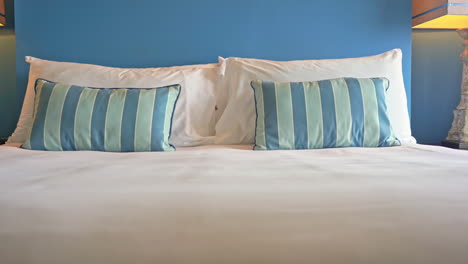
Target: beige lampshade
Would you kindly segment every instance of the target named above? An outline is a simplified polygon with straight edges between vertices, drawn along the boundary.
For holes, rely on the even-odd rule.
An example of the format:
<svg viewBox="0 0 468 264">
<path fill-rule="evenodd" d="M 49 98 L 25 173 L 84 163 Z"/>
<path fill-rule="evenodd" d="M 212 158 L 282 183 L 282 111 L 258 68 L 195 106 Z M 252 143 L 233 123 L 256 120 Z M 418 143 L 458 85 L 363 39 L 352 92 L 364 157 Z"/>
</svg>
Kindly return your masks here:
<svg viewBox="0 0 468 264">
<path fill-rule="evenodd" d="M 413 0 L 413 10 L 412 14 L 413 18 L 412 20 L 413 28 L 442 29 L 455 29 L 468 28 L 468 0 Z"/>
<path fill-rule="evenodd" d="M 0 26 L 4 26 L 6 25 L 5 8 L 5 4 L 4 0 L 0 0 Z"/>
</svg>

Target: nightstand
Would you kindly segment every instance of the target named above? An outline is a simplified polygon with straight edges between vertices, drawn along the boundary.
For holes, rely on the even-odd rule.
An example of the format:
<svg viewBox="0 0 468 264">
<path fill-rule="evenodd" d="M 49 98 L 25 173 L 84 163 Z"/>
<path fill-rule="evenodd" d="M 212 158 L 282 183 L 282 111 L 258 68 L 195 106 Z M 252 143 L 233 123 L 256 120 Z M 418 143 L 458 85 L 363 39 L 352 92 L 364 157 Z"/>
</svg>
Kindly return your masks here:
<svg viewBox="0 0 468 264">
<path fill-rule="evenodd" d="M 0 145 L 1 145 L 5 144 L 8 138 L 4 138 L 0 137 Z"/>
<path fill-rule="evenodd" d="M 453 141 L 444 140 L 443 142 L 442 140 L 442 146 L 450 148 L 464 150 L 468 150 L 468 143 L 461 143 Z"/>
</svg>

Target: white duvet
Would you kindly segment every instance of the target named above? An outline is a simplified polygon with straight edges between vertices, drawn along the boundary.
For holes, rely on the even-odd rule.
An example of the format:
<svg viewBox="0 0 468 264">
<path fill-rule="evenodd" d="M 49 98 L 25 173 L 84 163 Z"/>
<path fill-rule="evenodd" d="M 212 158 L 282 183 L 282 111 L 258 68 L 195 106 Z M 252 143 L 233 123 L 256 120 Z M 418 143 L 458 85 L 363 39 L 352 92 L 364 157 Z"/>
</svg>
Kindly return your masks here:
<svg viewBox="0 0 468 264">
<path fill-rule="evenodd" d="M 253 152 L 247 146 L 190 148 L 171 153 L 142 153 L 124 154 L 89 152 L 39 152 L 23 150 L 12 146 L 0 146 L 0 264 L 37 264 L 204 263 L 260 263 L 391 264 L 468 264 L 468 152 L 436 147 L 415 145 L 394 148 Z"/>
</svg>

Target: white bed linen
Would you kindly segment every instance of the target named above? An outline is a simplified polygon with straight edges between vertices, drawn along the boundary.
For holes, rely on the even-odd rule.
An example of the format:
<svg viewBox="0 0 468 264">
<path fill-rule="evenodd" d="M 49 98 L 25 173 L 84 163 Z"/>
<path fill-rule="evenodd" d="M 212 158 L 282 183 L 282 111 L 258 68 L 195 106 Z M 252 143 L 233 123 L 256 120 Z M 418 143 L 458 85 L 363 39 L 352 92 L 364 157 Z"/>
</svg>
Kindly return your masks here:
<svg viewBox="0 0 468 264">
<path fill-rule="evenodd" d="M 139 153 L 125 154 L 90 152 L 40 152 L 24 150 L 11 146 L 0 146 L 0 263 L 43 264 L 65 263 L 69 264 L 167 263 L 347 263 L 468 264 L 468 152 L 418 145 L 376 149 L 342 149 L 256 152 L 248 150 L 249 146 L 209 146 L 178 150 L 172 153 Z"/>
</svg>

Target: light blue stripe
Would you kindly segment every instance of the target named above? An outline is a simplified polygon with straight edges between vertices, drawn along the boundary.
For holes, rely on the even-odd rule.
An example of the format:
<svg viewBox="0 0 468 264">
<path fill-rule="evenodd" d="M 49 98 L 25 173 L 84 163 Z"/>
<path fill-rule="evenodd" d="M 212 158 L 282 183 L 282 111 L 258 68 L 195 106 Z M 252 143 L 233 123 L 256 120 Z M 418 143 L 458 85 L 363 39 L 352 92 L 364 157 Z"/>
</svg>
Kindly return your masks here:
<svg viewBox="0 0 468 264">
<path fill-rule="evenodd" d="M 266 136 L 265 138 L 267 149 L 274 150 L 279 149 L 278 126 L 277 112 L 276 97 L 276 90 L 274 82 L 262 82 L 264 103 L 265 121 L 265 126 Z"/>
<path fill-rule="evenodd" d="M 295 139 L 295 149 L 308 149 L 308 138 L 307 117 L 305 99 L 304 87 L 303 83 L 291 83 L 291 94 L 293 110 L 294 135 Z"/>
<path fill-rule="evenodd" d="M 99 89 L 84 88 L 80 96 L 76 111 L 74 125 L 74 136 L 75 148 L 78 150 L 91 150 L 91 130 L 92 126 L 91 124 L 92 120 L 92 116 L 96 97 L 99 91 Z"/>
<path fill-rule="evenodd" d="M 92 150 L 101 151 L 105 151 L 105 124 L 108 106 L 110 95 L 113 89 L 100 89 L 96 97 L 92 118 L 91 129 L 91 142 Z"/>
<path fill-rule="evenodd" d="M 321 97 L 318 82 L 305 82 L 303 84 L 305 88 L 305 101 L 307 117 L 308 143 L 309 148 L 323 148 L 323 119 Z"/>
<path fill-rule="evenodd" d="M 151 151 L 151 148 L 153 116 L 156 94 L 162 89 L 141 89 L 140 93 L 135 126 L 135 152 L 144 152 Z"/>
<path fill-rule="evenodd" d="M 154 103 L 152 124 L 151 143 L 151 151 L 164 151 L 164 128 L 165 124 L 166 108 L 168 101 L 168 97 L 169 93 L 168 88 L 159 88 L 156 93 L 155 103 Z"/>
<path fill-rule="evenodd" d="M 376 93 L 373 81 L 370 79 L 357 79 L 360 83 L 362 93 L 363 97 L 364 119 L 364 134 L 363 147 L 377 147 L 379 144 L 379 139 L 380 137 L 378 105 Z"/>
<path fill-rule="evenodd" d="M 137 111 L 138 107 L 140 90 L 138 89 L 129 89 L 127 92 L 122 120 L 121 140 L 121 152 L 134 152 L 135 132 L 135 128 Z"/>
<path fill-rule="evenodd" d="M 121 152 L 121 132 L 122 118 L 125 100 L 127 89 L 114 89 L 110 95 L 107 111 L 105 126 L 105 143 L 104 145 L 105 151 L 112 152 Z"/>
<path fill-rule="evenodd" d="M 331 80 L 335 101 L 336 127 L 336 147 L 348 147 L 352 145 L 352 118 L 350 102 L 349 93 L 346 82 L 343 78 Z"/>
<path fill-rule="evenodd" d="M 389 81 L 381 79 L 372 79 L 374 83 L 375 87 L 377 100 L 378 104 L 379 117 L 380 131 L 379 146 L 384 147 L 388 146 L 388 137 L 392 135 L 391 131 L 390 122 L 387 115 L 387 108 L 385 100 L 386 96 L 385 95 L 385 89 L 387 85 L 384 84 Z"/>
<path fill-rule="evenodd" d="M 275 83 L 277 112 L 278 124 L 279 149 L 286 150 L 294 149 L 295 144 L 294 135 L 293 110 L 291 95 L 291 90 L 290 83 L 279 83 Z"/>
<path fill-rule="evenodd" d="M 362 95 L 360 84 L 356 79 L 350 78 L 346 78 L 345 80 L 347 84 L 349 92 L 351 108 L 352 118 L 352 125 L 353 123 L 352 132 L 352 147 L 363 147 L 364 131 L 364 113 Z"/>
<path fill-rule="evenodd" d="M 30 140 L 30 145 L 31 149 L 38 150 L 45 150 L 44 134 L 45 124 L 45 120 L 50 98 L 55 84 L 47 82 L 42 87 L 40 95 L 39 104 L 31 133 Z"/>
<path fill-rule="evenodd" d="M 322 105 L 323 125 L 323 133 L 324 131 L 323 138 L 324 136 L 323 145 L 324 148 L 332 148 L 336 147 L 337 134 L 336 123 L 335 102 L 333 88 L 330 81 L 326 80 L 327 81 L 319 81 L 320 92 Z"/>
<path fill-rule="evenodd" d="M 61 126 L 62 114 L 65 101 L 67 93 L 71 86 L 62 84 L 55 84 L 49 103 L 46 116 L 45 123 L 45 133 L 44 142 L 46 150 L 55 151 L 62 151 L 61 142 Z"/>
<path fill-rule="evenodd" d="M 72 150 L 76 150 L 75 145 L 75 137 L 74 133 L 75 117 L 80 96 L 84 88 L 77 86 L 72 86 L 69 90 L 65 101 L 62 114 L 61 127 L 61 142 L 63 151 Z"/>
</svg>

